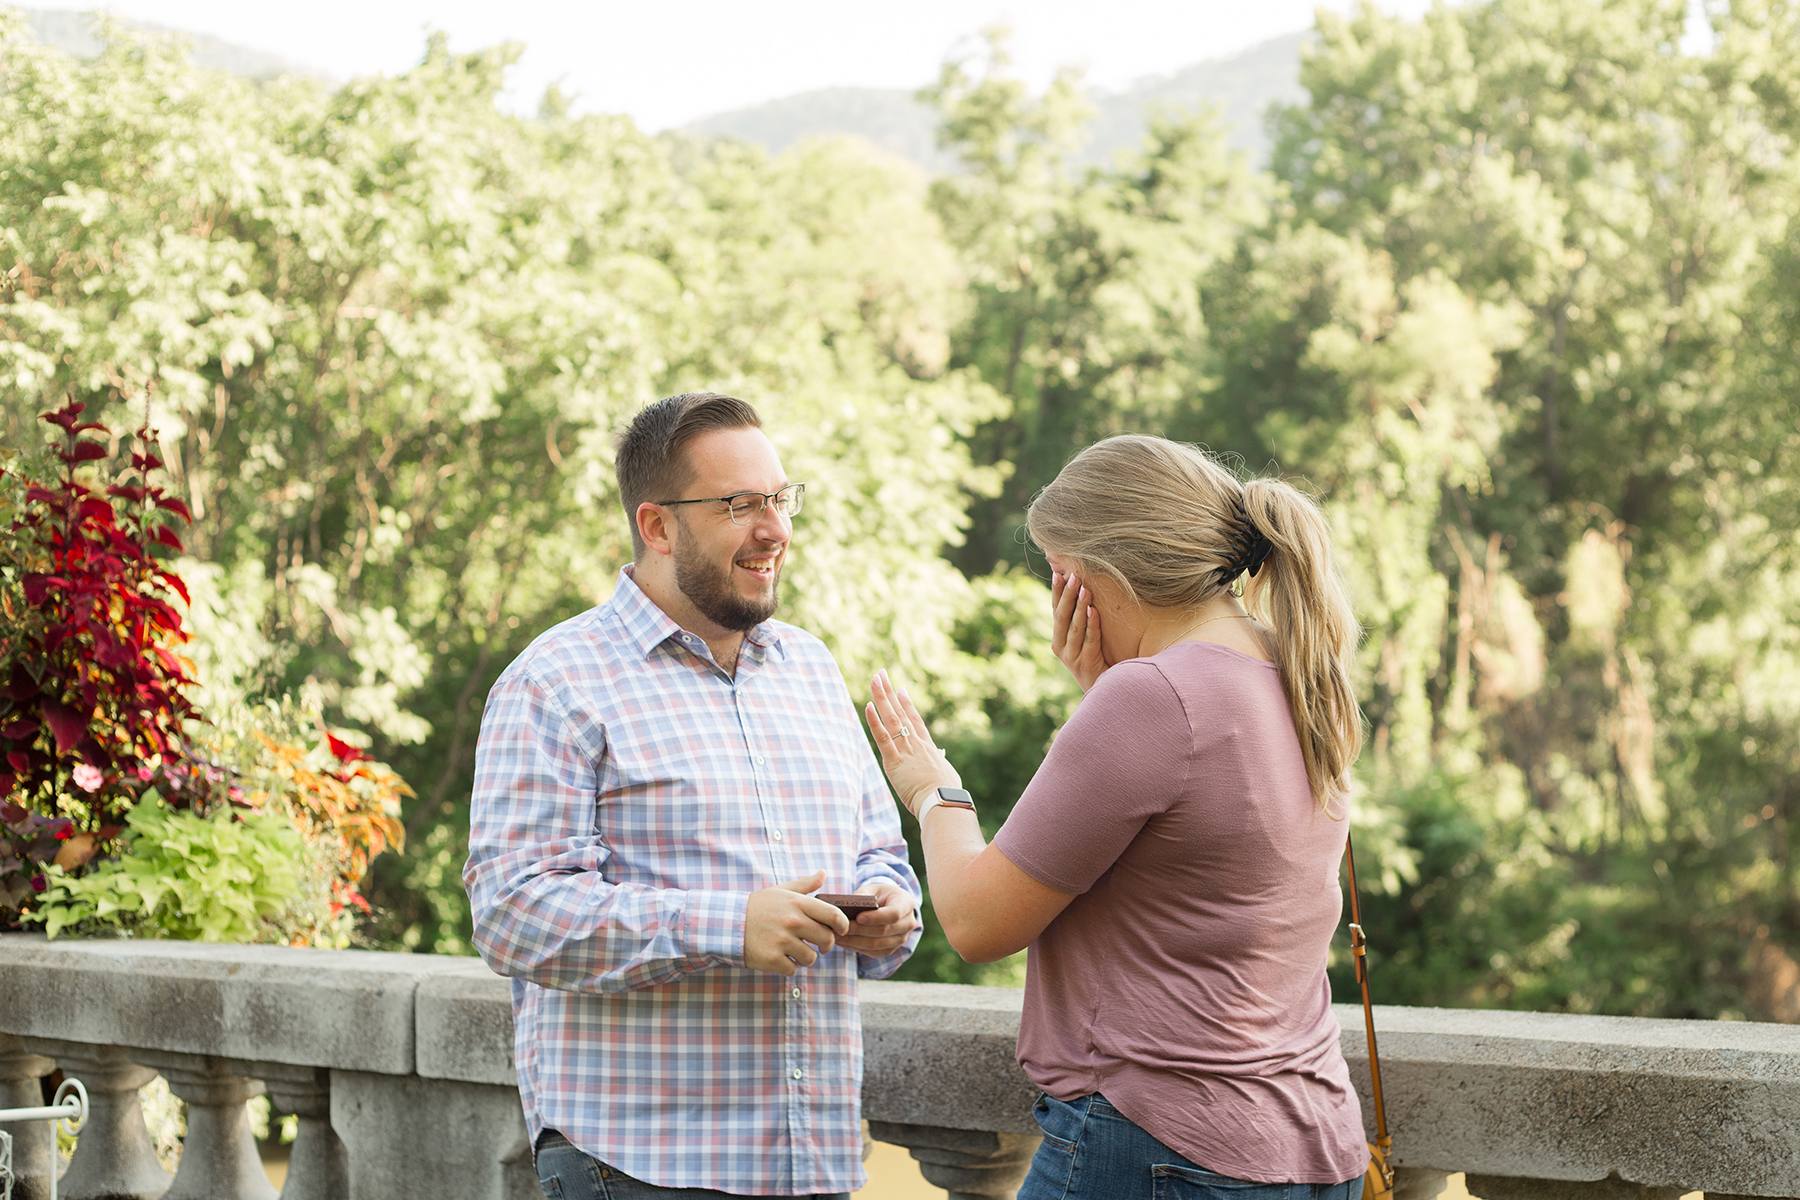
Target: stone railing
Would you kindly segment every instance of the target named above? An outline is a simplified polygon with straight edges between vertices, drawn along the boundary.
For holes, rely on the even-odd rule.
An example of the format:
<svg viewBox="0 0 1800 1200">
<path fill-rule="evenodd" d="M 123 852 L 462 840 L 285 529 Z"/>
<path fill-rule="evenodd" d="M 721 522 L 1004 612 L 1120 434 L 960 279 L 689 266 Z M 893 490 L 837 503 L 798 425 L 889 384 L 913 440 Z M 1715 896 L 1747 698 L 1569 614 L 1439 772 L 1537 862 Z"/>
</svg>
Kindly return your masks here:
<svg viewBox="0 0 1800 1200">
<path fill-rule="evenodd" d="M 509 985 L 474 960 L 392 954 L 124 941 L 82 942 L 0 934 L 0 1108 L 41 1104 L 40 1079 L 57 1067 L 87 1085 L 91 1113 L 59 1191 L 70 1200 L 104 1197 L 272 1200 L 249 1130 L 245 1100 L 266 1090 L 276 1112 L 299 1116 L 283 1197 L 518 1200 L 538 1196 L 512 1071 Z M 1377 1008 L 1384 1077 L 1401 1174 L 1398 1200 L 1426 1200 L 1456 1171 L 1480 1200 L 1672 1200 L 1679 1194 L 1800 1197 L 1800 1027 L 1402 1008 Z M 1012 1060 L 1021 996 L 1016 990 L 870 982 L 862 986 L 866 1065 L 864 1105 L 873 1138 L 909 1148 L 928 1180 L 962 1197 L 1011 1197 L 1037 1143 L 1031 1089 Z M 188 1133 L 174 1178 L 157 1164 L 135 1091 L 159 1073 L 188 1105 Z M 47 1125 L 13 1126 L 19 1200 L 44 1197 L 52 1154 Z M 1339 1010 L 1354 1078 L 1366 1081 L 1361 1013 Z"/>
</svg>

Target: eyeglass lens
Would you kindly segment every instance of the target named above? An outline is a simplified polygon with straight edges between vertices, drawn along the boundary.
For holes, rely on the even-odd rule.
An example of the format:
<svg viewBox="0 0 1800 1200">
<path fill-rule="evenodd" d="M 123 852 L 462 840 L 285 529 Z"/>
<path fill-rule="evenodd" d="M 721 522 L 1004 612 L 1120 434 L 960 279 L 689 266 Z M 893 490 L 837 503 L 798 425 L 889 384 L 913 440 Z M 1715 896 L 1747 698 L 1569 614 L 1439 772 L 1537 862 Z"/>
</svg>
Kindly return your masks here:
<svg viewBox="0 0 1800 1200">
<path fill-rule="evenodd" d="M 766 494 L 746 493 L 729 499 L 729 515 L 733 524 L 744 525 L 752 523 L 760 517 L 769 498 Z M 778 515 L 791 518 L 801 510 L 805 484 L 792 484 L 774 494 L 774 501 Z"/>
</svg>

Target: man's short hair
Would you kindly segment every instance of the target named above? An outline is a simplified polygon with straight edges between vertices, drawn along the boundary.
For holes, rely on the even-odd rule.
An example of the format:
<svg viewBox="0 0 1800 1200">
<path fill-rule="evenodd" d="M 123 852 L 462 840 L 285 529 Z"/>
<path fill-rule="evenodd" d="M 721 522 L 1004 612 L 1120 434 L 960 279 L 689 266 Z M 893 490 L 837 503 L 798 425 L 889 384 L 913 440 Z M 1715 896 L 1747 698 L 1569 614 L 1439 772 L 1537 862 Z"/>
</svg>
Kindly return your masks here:
<svg viewBox="0 0 1800 1200">
<path fill-rule="evenodd" d="M 638 506 L 646 501 L 655 503 L 678 498 L 694 476 L 686 460 L 685 448 L 694 438 L 709 431 L 762 427 L 761 417 L 751 405 L 737 398 L 710 392 L 680 394 L 659 400 L 640 410 L 616 440 L 615 467 L 621 498 L 637 559 L 642 557 L 645 547 L 635 519 Z"/>
</svg>

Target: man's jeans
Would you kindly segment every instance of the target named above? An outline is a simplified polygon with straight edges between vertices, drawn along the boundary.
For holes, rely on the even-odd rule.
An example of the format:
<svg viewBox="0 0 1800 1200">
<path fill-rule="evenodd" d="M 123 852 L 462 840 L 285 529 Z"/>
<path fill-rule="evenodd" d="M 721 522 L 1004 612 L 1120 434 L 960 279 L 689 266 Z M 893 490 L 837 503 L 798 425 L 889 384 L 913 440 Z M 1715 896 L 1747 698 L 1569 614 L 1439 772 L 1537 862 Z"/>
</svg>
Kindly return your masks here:
<svg viewBox="0 0 1800 1200">
<path fill-rule="evenodd" d="M 1361 1200 L 1363 1179 L 1330 1185 L 1249 1182 L 1220 1175 L 1184 1158 L 1120 1113 L 1099 1093 L 1066 1103 L 1041 1095 L 1033 1112 L 1045 1136 L 1032 1161 L 1030 1173 L 1018 1193 L 1018 1200 Z"/>
<path fill-rule="evenodd" d="M 587 1155 L 554 1130 L 545 1130 L 537 1141 L 536 1168 L 541 1186 L 548 1200 L 727 1200 L 742 1200 L 730 1194 L 706 1189 L 666 1188 L 637 1180 Z M 799 1200 L 850 1200 L 847 1193 L 802 1196 Z"/>
</svg>

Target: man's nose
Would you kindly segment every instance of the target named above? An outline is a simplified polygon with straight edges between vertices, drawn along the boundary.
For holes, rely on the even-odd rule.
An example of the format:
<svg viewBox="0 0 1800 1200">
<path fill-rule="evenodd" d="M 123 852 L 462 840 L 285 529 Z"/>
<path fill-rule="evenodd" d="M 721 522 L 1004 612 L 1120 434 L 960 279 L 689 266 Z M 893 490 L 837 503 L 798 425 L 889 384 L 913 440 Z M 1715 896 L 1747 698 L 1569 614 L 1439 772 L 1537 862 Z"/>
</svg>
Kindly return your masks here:
<svg viewBox="0 0 1800 1200">
<path fill-rule="evenodd" d="M 776 504 L 772 501 L 766 501 L 758 517 L 752 526 L 753 533 L 759 541 L 785 543 L 791 539 L 792 519 L 778 512 Z"/>
</svg>

